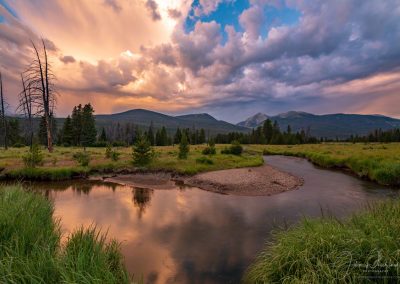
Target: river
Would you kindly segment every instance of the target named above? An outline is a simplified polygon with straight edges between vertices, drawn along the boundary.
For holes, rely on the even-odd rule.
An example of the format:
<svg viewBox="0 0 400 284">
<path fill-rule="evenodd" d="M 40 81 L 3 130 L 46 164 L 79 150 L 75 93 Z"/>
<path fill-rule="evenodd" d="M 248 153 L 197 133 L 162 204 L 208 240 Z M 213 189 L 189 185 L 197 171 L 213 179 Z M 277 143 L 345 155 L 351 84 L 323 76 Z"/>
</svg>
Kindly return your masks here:
<svg viewBox="0 0 400 284">
<path fill-rule="evenodd" d="M 37 184 L 55 204 L 55 217 L 60 218 L 64 236 L 81 225 L 88 226 L 94 223 L 104 231 L 108 230 L 108 236 L 121 242 L 121 247 L 128 270 L 137 279 L 143 279 L 145 283 L 238 283 L 246 269 L 263 247 L 265 242 L 270 239 L 272 230 L 295 223 L 305 216 L 312 217 L 331 214 L 339 218 L 344 217 L 370 202 L 399 195 L 397 191 L 371 182 L 361 180 L 341 172 L 321 169 L 300 158 L 277 156 L 265 156 L 266 163 L 304 179 L 304 185 L 297 190 L 270 196 L 252 197 L 224 195 L 177 185 L 175 189 L 163 190 L 140 189 L 109 183 L 86 181 L 74 181 L 55 183 Z"/>
</svg>

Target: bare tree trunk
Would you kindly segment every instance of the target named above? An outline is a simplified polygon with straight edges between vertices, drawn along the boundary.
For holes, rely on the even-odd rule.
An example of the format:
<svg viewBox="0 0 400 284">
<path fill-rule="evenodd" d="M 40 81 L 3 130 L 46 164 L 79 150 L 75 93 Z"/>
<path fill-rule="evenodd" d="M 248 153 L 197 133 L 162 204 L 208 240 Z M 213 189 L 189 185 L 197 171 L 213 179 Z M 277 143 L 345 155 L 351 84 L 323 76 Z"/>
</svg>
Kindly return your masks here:
<svg viewBox="0 0 400 284">
<path fill-rule="evenodd" d="M 0 71 L 0 91 L 1 109 L 1 115 L 4 131 L 4 147 L 6 151 L 8 148 L 7 130 L 7 126 L 5 112 L 5 108 L 4 103 L 5 105 L 4 98 L 3 89 L 2 76 Z"/>
<path fill-rule="evenodd" d="M 53 151 L 52 136 L 51 130 L 50 105 L 49 80 L 48 82 L 48 64 L 46 48 L 43 40 L 42 42 L 44 50 L 45 60 L 45 71 L 43 69 L 39 53 L 34 43 L 32 42 L 36 55 L 38 63 L 40 76 L 41 90 L 43 109 L 45 119 L 47 136 L 47 143 L 48 151 L 51 152 Z"/>
<path fill-rule="evenodd" d="M 24 79 L 22 73 L 21 75 L 21 79 L 23 88 L 22 97 L 20 100 L 20 104 L 19 107 L 22 107 L 26 118 L 28 119 L 29 127 L 29 138 L 30 146 L 32 149 L 33 141 L 33 134 L 32 113 L 32 103 L 33 99 L 31 95 L 30 89 L 28 90 L 27 90 Z"/>
</svg>

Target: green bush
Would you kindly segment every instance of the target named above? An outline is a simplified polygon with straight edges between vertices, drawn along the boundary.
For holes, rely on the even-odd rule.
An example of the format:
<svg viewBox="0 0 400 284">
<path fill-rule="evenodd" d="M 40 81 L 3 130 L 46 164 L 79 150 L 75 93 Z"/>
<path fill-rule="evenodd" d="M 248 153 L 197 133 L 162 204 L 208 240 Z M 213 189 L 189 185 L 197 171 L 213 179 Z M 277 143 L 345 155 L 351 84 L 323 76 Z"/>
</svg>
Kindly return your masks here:
<svg viewBox="0 0 400 284">
<path fill-rule="evenodd" d="M 112 154 L 112 148 L 111 144 L 107 144 L 107 146 L 105 152 L 105 157 L 108 159 L 110 159 Z"/>
<path fill-rule="evenodd" d="M 203 148 L 202 154 L 205 155 L 215 155 L 216 153 L 215 143 L 213 139 L 210 139 L 208 143 L 208 145 L 204 150 Z"/>
<path fill-rule="evenodd" d="M 144 166 L 149 164 L 153 158 L 154 157 L 154 153 L 153 149 L 150 144 L 150 143 L 146 138 L 145 136 L 140 136 L 137 140 L 135 144 L 132 148 L 132 154 L 133 164 L 139 166 Z"/>
<path fill-rule="evenodd" d="M 120 153 L 119 153 L 116 151 L 112 151 L 111 153 L 111 157 L 110 157 L 112 161 L 118 161 L 119 159 Z"/>
<path fill-rule="evenodd" d="M 25 167 L 30 168 L 34 168 L 37 166 L 42 165 L 43 161 L 43 155 L 41 152 L 40 147 L 36 144 L 34 144 L 29 150 L 29 151 L 25 156 L 24 154 L 23 159 Z"/>
<path fill-rule="evenodd" d="M 242 154 L 243 150 L 243 148 L 238 141 L 234 140 L 229 148 L 225 147 L 225 148 L 221 150 L 221 154 L 227 154 L 238 155 L 238 156 Z"/>
<path fill-rule="evenodd" d="M 400 216 L 400 200 L 371 205 L 365 212 L 356 214 L 347 220 L 341 221 L 333 217 L 326 217 L 314 220 L 306 219 L 299 225 L 285 231 L 279 231 L 274 234 L 274 241 L 268 244 L 266 248 L 259 256 L 256 261 L 250 268 L 245 277 L 245 282 L 250 283 L 374 283 L 378 279 L 383 281 L 378 283 L 392 283 L 390 279 L 396 279 L 400 274 L 400 244 L 399 240 L 400 232 L 399 220 Z"/>
<path fill-rule="evenodd" d="M 112 150 L 111 144 L 107 144 L 107 147 L 105 153 L 105 157 L 112 160 L 113 161 L 118 161 L 119 159 L 120 153 L 116 152 L 118 151 Z"/>
<path fill-rule="evenodd" d="M 238 141 L 234 140 L 236 141 L 233 141 L 231 146 L 230 147 L 230 153 L 234 155 L 241 155 L 243 151 L 243 148 Z"/>
<path fill-rule="evenodd" d="M 208 146 L 202 150 L 202 154 L 205 155 L 214 155 L 216 154 L 216 150 L 215 147 L 210 147 Z"/>
<path fill-rule="evenodd" d="M 91 158 L 90 154 L 88 152 L 84 151 L 82 152 L 78 152 L 73 154 L 73 158 L 80 166 L 87 167 L 89 165 Z"/>
<path fill-rule="evenodd" d="M 179 146 L 179 151 L 178 158 L 181 159 L 187 159 L 190 148 L 189 143 L 187 137 L 185 133 L 183 133 L 182 136 Z"/>
<path fill-rule="evenodd" d="M 196 161 L 198 163 L 204 164 L 208 164 L 211 165 L 215 163 L 210 159 L 206 157 L 199 157 L 201 158 L 197 158 Z"/>
</svg>

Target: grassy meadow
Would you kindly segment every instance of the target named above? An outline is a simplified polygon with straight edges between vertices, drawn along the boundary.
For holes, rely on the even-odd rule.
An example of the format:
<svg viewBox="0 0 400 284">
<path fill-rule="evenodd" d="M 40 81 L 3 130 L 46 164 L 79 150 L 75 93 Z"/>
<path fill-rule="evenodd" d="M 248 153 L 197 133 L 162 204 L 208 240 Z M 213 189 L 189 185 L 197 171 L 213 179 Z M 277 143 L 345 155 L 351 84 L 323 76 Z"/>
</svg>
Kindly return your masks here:
<svg viewBox="0 0 400 284">
<path fill-rule="evenodd" d="M 90 162 L 88 166 L 84 167 L 80 166 L 73 158 L 73 154 L 84 151 L 82 148 L 74 147 L 55 147 L 53 153 L 49 153 L 46 149 L 42 148 L 42 154 L 44 155 L 43 164 L 35 168 L 27 168 L 24 166 L 23 157 L 29 150 L 28 146 L 23 148 L 9 148 L 8 150 L 0 149 L 0 169 L 2 169 L 0 176 L 4 178 L 19 179 L 24 178 L 28 179 L 57 180 L 69 179 L 73 177 L 86 176 L 89 174 L 102 173 L 108 173 L 125 170 L 134 170 L 135 168 L 132 163 L 132 147 L 117 147 L 113 149 L 120 154 L 118 160 L 114 161 L 105 157 L 106 148 L 87 148 L 86 150 L 90 157 Z M 246 151 L 248 147 L 244 146 L 245 152 L 241 156 L 219 153 L 227 146 L 217 145 L 217 154 L 209 156 L 204 155 L 200 152 L 207 146 L 203 145 L 191 146 L 188 158 L 183 160 L 178 159 L 178 145 L 174 146 L 154 147 L 154 158 L 151 163 L 142 169 L 153 171 L 161 170 L 170 171 L 182 174 L 193 174 L 201 172 L 208 171 L 242 167 L 259 166 L 263 164 L 261 152 Z"/>
<path fill-rule="evenodd" d="M 61 242 L 61 233 L 59 222 L 53 218 L 53 206 L 51 202 L 41 195 L 26 191 L 19 186 L 10 186 L 6 187 L 0 186 L 0 283 L 119 283 L 130 283 L 131 280 L 123 264 L 123 259 L 119 249 L 119 244 L 115 241 L 107 242 L 105 237 L 94 227 L 80 229 L 68 236 L 65 242 Z"/>
<path fill-rule="evenodd" d="M 259 166 L 263 163 L 262 154 L 274 154 L 303 157 L 322 167 L 331 168 L 341 168 L 349 170 L 361 178 L 366 178 L 384 185 L 400 186 L 400 143 L 390 143 L 386 144 L 376 143 L 325 143 L 321 144 L 289 145 L 244 145 L 244 151 L 241 156 L 220 153 L 228 145 L 217 145 L 217 155 L 204 155 L 200 152 L 207 146 L 203 145 L 191 146 L 188 158 L 182 160 L 178 159 L 178 146 L 154 147 L 155 157 L 150 164 L 141 169 L 150 171 L 164 170 L 184 174 L 195 174 L 201 172 L 242 167 Z M 82 167 L 74 160 L 73 155 L 84 150 L 77 147 L 55 147 L 54 152 L 49 154 L 43 147 L 42 152 L 44 156 L 42 165 L 32 169 L 24 166 L 23 157 L 28 151 L 28 147 L 22 148 L 11 148 L 7 151 L 0 149 L 0 177 L 16 179 L 26 178 L 30 179 L 59 180 L 99 173 L 108 173 L 135 169 L 132 163 L 132 147 L 117 147 L 113 149 L 120 154 L 117 162 L 105 157 L 105 148 L 87 148 L 86 151 L 91 155 L 89 166 Z"/>
<path fill-rule="evenodd" d="M 400 275 L 400 225 L 398 221 L 400 217 L 400 200 L 370 205 L 364 212 L 355 214 L 347 220 L 343 222 L 331 217 L 324 217 L 320 219 L 304 219 L 302 223 L 290 229 L 275 232 L 273 242 L 269 243 L 265 249 L 250 268 L 245 276 L 245 283 L 393 283 L 398 283 Z"/>
<path fill-rule="evenodd" d="M 400 186 L 400 143 L 389 143 L 385 144 L 377 143 L 358 143 L 354 144 L 350 143 L 324 143 L 322 144 L 288 145 L 267 145 L 253 146 L 253 148 L 264 152 L 264 154 L 277 154 L 281 155 L 303 157 L 320 166 L 328 168 L 341 168 L 348 169 L 361 178 L 366 178 L 384 185 L 389 185 Z"/>
</svg>

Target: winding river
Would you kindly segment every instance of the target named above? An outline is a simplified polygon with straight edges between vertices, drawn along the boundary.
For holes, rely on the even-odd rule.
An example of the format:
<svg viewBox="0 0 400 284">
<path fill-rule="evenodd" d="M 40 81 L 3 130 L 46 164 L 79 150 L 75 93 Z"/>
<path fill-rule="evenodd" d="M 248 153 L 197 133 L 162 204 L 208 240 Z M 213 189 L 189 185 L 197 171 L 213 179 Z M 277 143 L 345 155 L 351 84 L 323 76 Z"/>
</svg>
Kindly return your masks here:
<svg viewBox="0 0 400 284">
<path fill-rule="evenodd" d="M 55 202 L 55 216 L 61 218 L 61 224 L 65 234 L 82 225 L 88 226 L 94 223 L 108 232 L 108 236 L 120 240 L 127 267 L 136 279 L 143 279 L 145 283 L 238 283 L 246 269 L 271 235 L 271 230 L 297 222 L 304 216 L 316 217 L 322 214 L 332 214 L 341 218 L 370 202 L 399 195 L 396 191 L 340 172 L 321 169 L 303 159 L 279 156 L 265 156 L 266 163 L 303 178 L 305 182 L 303 186 L 297 190 L 266 197 L 250 197 L 223 195 L 197 189 L 179 186 L 171 190 L 156 190 L 135 188 L 108 183 L 85 181 L 40 184 L 36 186 L 46 189 L 46 194 Z"/>
</svg>

